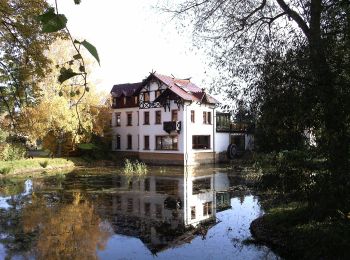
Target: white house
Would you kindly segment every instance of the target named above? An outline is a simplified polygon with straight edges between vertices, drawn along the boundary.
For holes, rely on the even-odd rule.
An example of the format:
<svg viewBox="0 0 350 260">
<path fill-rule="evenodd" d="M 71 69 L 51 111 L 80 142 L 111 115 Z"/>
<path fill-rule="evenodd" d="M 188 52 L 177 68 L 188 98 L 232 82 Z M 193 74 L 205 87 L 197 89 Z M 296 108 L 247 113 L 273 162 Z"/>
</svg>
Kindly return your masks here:
<svg viewBox="0 0 350 260">
<path fill-rule="evenodd" d="M 225 154 L 230 141 L 230 134 L 224 131 L 216 132 L 216 110 L 218 101 L 188 79 L 179 79 L 152 72 L 146 79 L 139 83 L 114 85 L 111 91 L 113 112 L 112 117 L 113 137 L 112 150 L 124 156 L 134 156 L 144 161 L 155 164 L 166 164 L 189 165 L 204 163 L 213 163 L 218 161 L 220 153 Z"/>
</svg>

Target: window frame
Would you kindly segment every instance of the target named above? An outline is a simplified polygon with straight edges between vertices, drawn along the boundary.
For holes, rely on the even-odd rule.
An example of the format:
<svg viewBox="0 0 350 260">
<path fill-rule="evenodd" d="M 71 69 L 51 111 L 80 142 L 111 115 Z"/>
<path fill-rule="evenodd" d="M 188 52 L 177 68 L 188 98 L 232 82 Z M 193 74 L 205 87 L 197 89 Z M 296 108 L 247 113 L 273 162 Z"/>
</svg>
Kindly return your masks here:
<svg viewBox="0 0 350 260">
<path fill-rule="evenodd" d="M 178 135 L 156 135 L 155 138 L 155 146 L 156 150 L 163 150 L 174 151 L 178 150 L 178 144 L 179 138 L 178 140 Z M 167 138 L 165 137 L 169 138 L 169 136 L 172 140 L 172 146 L 171 144 L 172 148 L 170 149 L 164 149 L 163 142 L 162 138 Z M 160 143 L 161 147 L 159 149 L 158 142 L 158 138 L 161 138 L 161 142 Z M 177 142 L 174 142 L 175 138 L 177 139 Z M 176 144 L 176 147 L 174 147 L 174 144 Z"/>
<path fill-rule="evenodd" d="M 211 112 L 212 111 L 203 111 L 203 124 L 212 125 Z"/>
<path fill-rule="evenodd" d="M 142 124 L 146 125 L 150 125 L 150 115 L 149 111 L 144 111 L 144 123 Z M 146 113 L 147 115 L 147 119 L 148 119 L 146 123 Z"/>
<path fill-rule="evenodd" d="M 211 135 L 192 135 L 192 149 L 195 150 L 207 150 L 211 149 Z M 201 137 L 208 137 L 208 142 L 207 144 L 209 144 L 205 147 L 206 144 L 205 143 L 199 143 L 199 138 Z M 194 142 L 195 138 L 198 138 L 197 142 Z"/>
<path fill-rule="evenodd" d="M 197 219 L 196 218 L 196 206 L 192 206 L 190 207 L 191 211 L 191 220 Z"/>
<path fill-rule="evenodd" d="M 207 202 L 203 203 L 203 216 L 211 216 L 212 214 L 212 208 L 213 202 L 211 201 L 209 202 Z"/>
<path fill-rule="evenodd" d="M 191 121 L 191 123 L 195 123 L 195 110 L 191 110 L 190 114 L 191 113 L 190 115 Z"/>
<path fill-rule="evenodd" d="M 127 118 L 126 126 L 132 126 L 132 114 L 134 113 L 130 112 L 126 112 Z M 129 118 L 130 119 L 130 123 L 129 120 Z M 130 118 L 129 117 L 130 115 Z"/>
<path fill-rule="evenodd" d="M 162 123 L 162 113 L 161 112 L 163 111 L 159 110 L 156 110 L 155 113 L 155 124 L 158 125 Z M 158 114 L 159 116 L 159 121 L 158 118 Z"/>
<path fill-rule="evenodd" d="M 178 121 L 178 109 L 174 109 L 172 110 L 171 111 L 171 120 L 172 122 L 177 121 Z M 176 113 L 176 121 L 175 118 L 174 113 L 175 115 Z"/>
<path fill-rule="evenodd" d="M 127 150 L 132 150 L 132 136 L 133 135 L 129 134 L 127 136 Z"/>
<path fill-rule="evenodd" d="M 118 134 L 116 135 L 115 146 L 115 150 L 121 150 L 121 138 L 120 134 Z"/>
<path fill-rule="evenodd" d="M 150 136 L 148 135 L 144 135 L 144 150 L 150 150 Z M 146 139 L 147 141 L 147 147 L 146 144 Z"/>
<path fill-rule="evenodd" d="M 116 127 L 120 127 L 121 125 L 121 112 L 116 112 L 115 115 L 115 125 Z M 119 122 L 118 120 L 119 117 Z"/>
</svg>

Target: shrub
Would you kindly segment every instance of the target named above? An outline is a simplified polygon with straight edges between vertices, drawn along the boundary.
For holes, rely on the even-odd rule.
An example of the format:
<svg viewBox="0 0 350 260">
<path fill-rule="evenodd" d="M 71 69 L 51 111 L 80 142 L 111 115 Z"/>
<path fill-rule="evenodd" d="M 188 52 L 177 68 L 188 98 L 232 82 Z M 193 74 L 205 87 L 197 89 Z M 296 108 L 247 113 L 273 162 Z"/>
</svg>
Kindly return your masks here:
<svg viewBox="0 0 350 260">
<path fill-rule="evenodd" d="M 2 146 L 2 150 L 0 152 L 0 159 L 6 161 L 10 161 L 22 159 L 24 158 L 26 154 L 26 150 L 24 146 L 19 144 L 4 144 L 6 145 Z"/>
<path fill-rule="evenodd" d="M 11 167 L 2 167 L 4 168 L 0 168 L 0 174 L 2 175 L 6 175 L 10 173 L 11 171 Z"/>
<path fill-rule="evenodd" d="M 48 165 L 48 161 L 46 160 L 47 161 L 39 162 L 39 164 L 42 168 L 46 168 Z"/>
</svg>

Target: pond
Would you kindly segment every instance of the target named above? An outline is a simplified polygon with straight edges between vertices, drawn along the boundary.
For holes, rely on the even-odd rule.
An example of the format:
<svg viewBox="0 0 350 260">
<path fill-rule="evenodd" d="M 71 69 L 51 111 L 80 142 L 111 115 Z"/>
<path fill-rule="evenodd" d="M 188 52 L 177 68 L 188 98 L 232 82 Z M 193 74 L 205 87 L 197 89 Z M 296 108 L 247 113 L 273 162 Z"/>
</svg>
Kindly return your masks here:
<svg viewBox="0 0 350 260">
<path fill-rule="evenodd" d="M 245 243 L 251 236 L 249 229 L 251 221 L 263 214 L 258 198 L 248 192 L 237 192 L 236 187 L 241 186 L 239 175 L 232 170 L 221 167 L 206 166 L 201 168 L 159 167 L 151 167 L 147 176 L 127 176 L 111 168 L 95 169 L 79 169 L 65 175 L 60 174 L 38 178 L 18 179 L 0 179 L 0 259 L 176 259 L 279 259 L 268 247 Z"/>
</svg>

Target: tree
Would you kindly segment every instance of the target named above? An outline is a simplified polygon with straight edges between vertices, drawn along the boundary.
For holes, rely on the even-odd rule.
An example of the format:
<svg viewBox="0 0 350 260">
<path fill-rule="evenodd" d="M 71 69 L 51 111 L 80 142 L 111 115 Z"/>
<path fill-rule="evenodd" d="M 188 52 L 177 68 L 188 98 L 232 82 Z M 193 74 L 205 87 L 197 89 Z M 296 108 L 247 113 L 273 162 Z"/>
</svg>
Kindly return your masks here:
<svg viewBox="0 0 350 260">
<path fill-rule="evenodd" d="M 0 101 L 0 110 L 5 111 L 12 117 L 16 107 L 18 108 L 26 105 L 32 103 L 37 94 L 38 87 L 37 82 L 44 78 L 49 69 L 50 60 L 45 56 L 45 52 L 53 41 L 58 37 L 63 37 L 64 33 L 44 34 L 41 33 L 40 22 L 35 18 L 42 13 L 49 7 L 45 0 L 0 0 Z"/>
<path fill-rule="evenodd" d="M 298 50 L 294 51 L 290 51 L 285 55 L 278 52 L 271 52 L 266 55 L 264 63 L 258 67 L 262 76 L 255 83 L 250 86 L 253 94 L 252 101 L 252 105 L 257 114 L 257 126 L 255 134 L 255 143 L 259 151 L 267 152 L 302 149 L 306 148 L 306 140 L 305 131 L 311 128 L 315 103 L 314 96 L 310 92 L 311 78 L 309 77 L 310 71 L 306 69 L 307 58 L 304 50 Z"/>
<path fill-rule="evenodd" d="M 57 156 L 65 155 L 69 155 L 69 152 L 74 150 L 79 142 L 84 142 L 89 141 L 93 133 L 102 134 L 100 127 L 95 125 L 101 121 L 98 117 L 100 112 L 98 108 L 102 106 L 100 94 L 96 91 L 92 82 L 87 82 L 89 85 L 89 91 L 82 97 L 80 91 L 81 86 L 79 80 L 75 78 L 66 79 L 61 85 L 57 80 L 57 76 L 60 75 L 62 68 L 69 68 L 76 69 L 76 65 L 65 62 L 72 56 L 72 49 L 69 48 L 70 42 L 60 40 L 51 45 L 50 49 L 46 56 L 52 61 L 49 73 L 38 84 L 40 90 L 34 104 L 26 107 L 22 109 L 17 118 L 17 130 L 22 134 L 29 137 L 33 141 L 39 139 L 43 140 L 44 147 Z M 89 72 L 92 68 L 92 62 L 88 60 L 85 62 L 86 72 Z M 79 106 L 76 105 L 79 101 Z"/>
<path fill-rule="evenodd" d="M 297 50 L 306 47 L 306 54 L 308 62 L 304 69 L 310 69 L 311 83 L 308 93 L 312 93 L 315 100 L 312 126 L 320 133 L 317 140 L 320 154 L 326 158 L 329 172 L 328 186 L 336 187 L 329 196 L 331 201 L 338 201 L 330 204 L 332 208 L 347 207 L 350 201 L 349 187 L 350 183 L 349 171 L 350 145 L 349 119 L 350 109 L 350 84 L 349 77 L 350 69 L 348 56 L 350 52 L 350 3 L 346 0 L 332 1 L 310 0 L 312 1 L 256 0 L 241 1 L 237 0 L 186 0 L 174 12 L 178 15 L 190 15 L 194 23 L 194 32 L 201 45 L 201 39 L 212 44 L 211 52 L 219 69 L 228 71 L 228 78 L 241 77 L 245 78 L 249 85 L 260 75 L 257 65 L 261 64 L 266 54 L 272 51 L 278 51 L 284 55 L 290 50 Z"/>
</svg>

